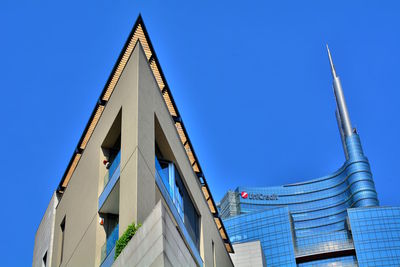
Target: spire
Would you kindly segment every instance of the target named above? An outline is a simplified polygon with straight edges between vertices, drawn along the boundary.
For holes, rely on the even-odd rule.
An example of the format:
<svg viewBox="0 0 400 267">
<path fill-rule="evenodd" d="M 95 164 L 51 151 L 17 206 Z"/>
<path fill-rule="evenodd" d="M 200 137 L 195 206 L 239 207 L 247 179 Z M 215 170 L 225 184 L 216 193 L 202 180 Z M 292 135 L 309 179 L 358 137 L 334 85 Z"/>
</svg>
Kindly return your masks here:
<svg viewBox="0 0 400 267">
<path fill-rule="evenodd" d="M 327 44 L 327 49 L 330 63 L 333 80 L 333 83 L 334 93 L 337 105 L 338 113 L 340 119 L 340 123 L 342 127 L 339 127 L 339 130 L 343 130 L 345 137 L 350 136 L 351 136 L 353 132 L 349 115 L 343 92 L 343 91 L 339 77 L 336 72 L 328 45 Z"/>
<path fill-rule="evenodd" d="M 331 54 L 327 43 L 326 46 L 329 58 L 331 69 L 332 74 L 333 78 L 337 77 L 335 68 L 333 62 Z"/>
</svg>

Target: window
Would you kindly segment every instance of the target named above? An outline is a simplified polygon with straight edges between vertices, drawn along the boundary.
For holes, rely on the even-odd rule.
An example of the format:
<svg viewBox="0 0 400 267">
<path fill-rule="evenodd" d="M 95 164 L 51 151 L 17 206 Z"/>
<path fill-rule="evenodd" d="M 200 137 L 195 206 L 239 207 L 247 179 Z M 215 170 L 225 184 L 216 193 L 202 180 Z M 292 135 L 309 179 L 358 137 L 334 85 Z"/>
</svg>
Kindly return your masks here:
<svg viewBox="0 0 400 267">
<path fill-rule="evenodd" d="M 177 209 L 179 215 L 183 222 L 185 222 L 184 209 L 185 209 L 184 202 L 184 198 L 186 190 L 179 173 L 175 167 L 174 164 L 168 161 L 159 159 L 156 158 L 156 169 L 164 184 L 174 204 Z"/>
<path fill-rule="evenodd" d="M 61 250 L 60 261 L 60 265 L 61 265 L 63 258 L 64 249 L 65 235 L 65 224 L 66 218 L 64 215 L 64 219 L 62 221 L 60 225 L 61 233 L 61 240 L 60 238 L 61 246 Z"/>
<path fill-rule="evenodd" d="M 181 178 L 176 168 L 173 168 L 174 172 L 175 180 L 174 195 L 174 202 L 177 208 L 179 215 L 183 221 L 184 222 L 185 222 L 184 213 L 184 203 L 183 199 L 184 193 L 184 186 L 182 182 Z"/>
<path fill-rule="evenodd" d="M 216 267 L 216 260 L 215 245 L 213 240 L 212 242 L 212 246 L 213 260 L 213 267 Z"/>
<path fill-rule="evenodd" d="M 42 262 L 42 267 L 46 267 L 47 261 L 47 251 L 46 251 L 43 257 Z"/>
<path fill-rule="evenodd" d="M 108 257 L 114 248 L 118 239 L 119 233 L 119 216 L 118 214 L 114 214 L 108 213 L 110 214 L 103 214 L 101 215 L 104 221 L 104 222 L 103 226 L 106 234 L 106 239 L 104 243 L 101 248 L 101 264 Z"/>
<path fill-rule="evenodd" d="M 200 217 L 192 201 L 184 183 L 178 170 L 175 165 L 171 162 L 163 159 L 156 144 L 156 155 L 155 159 L 156 169 L 156 174 L 161 180 L 169 194 L 174 205 L 177 210 L 179 215 L 183 222 L 187 231 L 194 242 L 198 250 L 199 249 L 200 239 Z"/>
<path fill-rule="evenodd" d="M 185 220 L 184 222 L 187 229 L 198 249 L 199 249 L 200 241 L 200 217 L 188 193 L 184 187 L 184 196 L 183 200 L 184 208 L 184 216 Z"/>
<path fill-rule="evenodd" d="M 120 165 L 121 155 L 120 150 L 121 152 L 121 121 L 122 115 L 121 111 L 120 111 L 114 121 L 106 136 L 101 145 L 101 164 L 104 165 L 104 169 L 101 169 L 100 176 L 104 180 L 99 183 L 103 185 L 100 192 L 104 190 L 108 183 L 112 178 L 115 173 L 120 173 L 117 172 Z"/>
</svg>

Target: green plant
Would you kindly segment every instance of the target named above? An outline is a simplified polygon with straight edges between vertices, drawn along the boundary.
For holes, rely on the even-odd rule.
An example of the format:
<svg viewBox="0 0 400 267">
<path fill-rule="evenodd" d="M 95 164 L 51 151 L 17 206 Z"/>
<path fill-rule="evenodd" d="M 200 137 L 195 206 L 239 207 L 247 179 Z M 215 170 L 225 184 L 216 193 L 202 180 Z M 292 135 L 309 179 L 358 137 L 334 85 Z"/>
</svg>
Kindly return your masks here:
<svg viewBox="0 0 400 267">
<path fill-rule="evenodd" d="M 133 223 L 132 224 L 128 226 L 128 227 L 121 237 L 117 240 L 116 245 L 114 260 L 118 259 L 117 258 L 128 243 L 135 234 L 139 228 L 140 228 L 141 224 L 137 224 Z"/>
</svg>

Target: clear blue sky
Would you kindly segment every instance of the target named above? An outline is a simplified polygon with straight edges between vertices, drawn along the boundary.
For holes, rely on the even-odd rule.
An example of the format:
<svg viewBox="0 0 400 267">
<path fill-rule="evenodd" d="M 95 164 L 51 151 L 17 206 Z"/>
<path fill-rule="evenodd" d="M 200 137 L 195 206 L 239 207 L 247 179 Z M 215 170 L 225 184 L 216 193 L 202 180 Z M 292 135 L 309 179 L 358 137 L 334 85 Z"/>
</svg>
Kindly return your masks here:
<svg viewBox="0 0 400 267">
<path fill-rule="evenodd" d="M 57 186 L 93 108 L 135 20 L 141 12 L 163 69 L 216 201 L 228 190 L 240 185 L 257 186 L 281 185 L 330 174 L 343 164 L 344 158 L 334 114 L 335 107 L 325 43 L 329 43 L 345 92 L 352 121 L 359 131 L 365 152 L 370 161 L 381 205 L 400 205 L 399 144 L 400 88 L 399 83 L 400 63 L 400 9 L 398 1 L 330 1 L 282 1 L 239 2 L 199 1 L 190 4 L 173 1 L 147 1 L 140 5 L 127 1 L 95 1 L 89 4 L 78 1 L 28 1 L 24 2 L 5 0 L 0 5 L 0 73 L 2 102 L 0 109 L 2 120 L 0 135 L 3 151 L 0 155 L 2 174 L 0 181 L 0 198 L 2 208 L 0 257 L 4 266 L 31 266 L 35 232 L 52 194 Z"/>
</svg>

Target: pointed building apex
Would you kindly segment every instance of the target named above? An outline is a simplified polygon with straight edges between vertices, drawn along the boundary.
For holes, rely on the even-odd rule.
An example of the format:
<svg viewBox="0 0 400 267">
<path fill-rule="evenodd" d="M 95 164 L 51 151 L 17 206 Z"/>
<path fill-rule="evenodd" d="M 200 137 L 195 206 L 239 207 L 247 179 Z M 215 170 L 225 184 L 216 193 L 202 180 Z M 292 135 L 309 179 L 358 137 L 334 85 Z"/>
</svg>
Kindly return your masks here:
<svg viewBox="0 0 400 267">
<path fill-rule="evenodd" d="M 331 70 L 333 78 L 337 77 L 337 76 L 333 62 L 331 54 L 327 43 L 326 45 L 328 54 L 331 68 Z"/>
<path fill-rule="evenodd" d="M 351 136 L 353 133 L 349 115 L 348 112 L 347 107 L 344 96 L 343 91 L 340 80 L 336 73 L 331 54 L 328 45 L 326 45 L 327 47 L 331 70 L 333 78 L 333 85 L 336 102 L 340 117 L 340 122 L 341 122 L 339 126 L 343 131 L 345 136 Z"/>
</svg>

